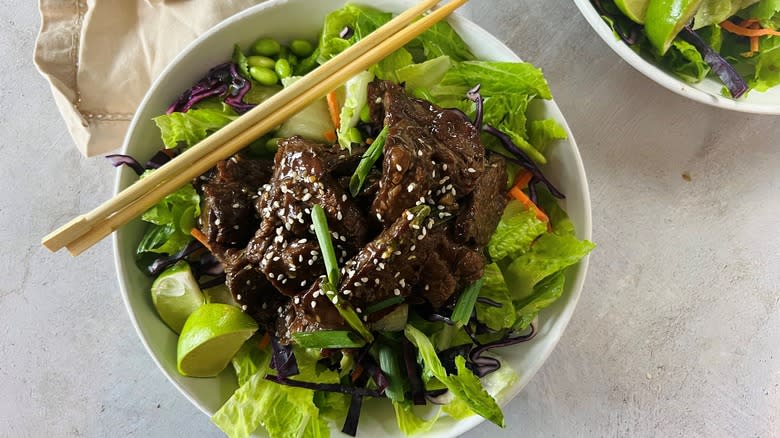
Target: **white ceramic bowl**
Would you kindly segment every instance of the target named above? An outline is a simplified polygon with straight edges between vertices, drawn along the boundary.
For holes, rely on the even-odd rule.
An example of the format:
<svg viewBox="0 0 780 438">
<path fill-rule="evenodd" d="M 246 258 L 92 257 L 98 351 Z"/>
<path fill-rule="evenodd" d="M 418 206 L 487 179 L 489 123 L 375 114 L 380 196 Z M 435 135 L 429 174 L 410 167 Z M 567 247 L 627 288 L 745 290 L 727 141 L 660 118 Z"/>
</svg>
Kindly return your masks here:
<svg viewBox="0 0 780 438">
<path fill-rule="evenodd" d="M 246 47 L 259 36 L 272 36 L 282 40 L 305 37 L 314 40 L 327 13 L 342 6 L 345 0 L 274 0 L 248 9 L 226 20 L 196 40 L 173 61 L 154 83 L 136 113 L 124 144 L 123 152 L 145 160 L 161 147 L 159 132 L 151 119 L 164 112 L 169 103 L 213 66 L 228 60 L 235 42 Z M 181 392 L 206 414 L 212 415 L 235 390 L 235 378 L 230 370 L 213 379 L 184 378 L 176 370 L 176 336 L 158 317 L 151 301 L 149 290 L 151 279 L 143 274 L 134 264 L 134 250 L 143 232 L 143 224 L 137 220 L 118 230 L 114 237 L 116 266 L 124 301 L 139 336 L 150 354 L 163 372 Z M 588 259 L 569 270 L 566 291 L 561 299 L 540 316 L 538 336 L 531 342 L 500 351 L 506 361 L 520 375 L 517 383 L 505 393 L 503 404 L 514 397 L 537 371 L 556 345 L 574 310 L 583 285 Z M 589 239 L 591 235 L 591 210 L 587 182 L 580 156 L 569 128 L 555 103 L 545 102 L 533 108 L 537 117 L 552 117 L 565 126 L 570 140 L 559 142 L 551 148 L 546 174 L 568 195 L 564 205 L 575 224 L 580 238 Z M 449 21 L 481 59 L 520 61 L 514 53 L 489 33 L 462 17 L 454 16 Z M 379 402 L 366 404 L 360 423 L 359 436 L 399 436 L 392 411 Z M 448 418 L 439 421 L 429 435 L 433 437 L 452 437 L 463 433 L 481 422 L 480 416 L 458 422 Z M 411 0 L 382 0 L 370 2 L 372 6 L 389 11 L 399 12 L 412 4 Z M 117 177 L 116 188 L 117 193 L 137 180 L 134 172 L 122 169 Z"/>
<path fill-rule="evenodd" d="M 718 80 L 709 77 L 697 84 L 689 84 L 658 66 L 654 62 L 639 55 L 620 39 L 615 36 L 612 30 L 604 21 L 589 0 L 574 0 L 574 2 L 591 26 L 606 43 L 613 50 L 624 60 L 640 72 L 660 85 L 680 95 L 696 101 L 720 108 L 749 113 L 764 114 L 780 114 L 780 87 L 776 87 L 765 92 L 750 91 L 747 96 L 735 100 L 721 95 L 723 84 Z"/>
</svg>

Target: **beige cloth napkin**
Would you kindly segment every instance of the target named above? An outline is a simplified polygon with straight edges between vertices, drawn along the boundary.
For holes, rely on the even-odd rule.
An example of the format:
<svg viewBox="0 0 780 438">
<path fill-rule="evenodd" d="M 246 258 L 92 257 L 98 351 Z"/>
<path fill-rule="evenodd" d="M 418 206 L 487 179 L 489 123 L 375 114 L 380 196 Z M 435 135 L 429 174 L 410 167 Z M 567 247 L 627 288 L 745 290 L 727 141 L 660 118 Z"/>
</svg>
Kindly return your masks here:
<svg viewBox="0 0 780 438">
<path fill-rule="evenodd" d="M 119 148 L 134 113 L 151 83 L 174 56 L 199 35 L 228 16 L 265 0 L 38 0 L 43 23 L 36 44 L 34 59 L 41 74 L 50 82 L 55 101 L 79 150 L 87 156 L 105 153 Z"/>
</svg>

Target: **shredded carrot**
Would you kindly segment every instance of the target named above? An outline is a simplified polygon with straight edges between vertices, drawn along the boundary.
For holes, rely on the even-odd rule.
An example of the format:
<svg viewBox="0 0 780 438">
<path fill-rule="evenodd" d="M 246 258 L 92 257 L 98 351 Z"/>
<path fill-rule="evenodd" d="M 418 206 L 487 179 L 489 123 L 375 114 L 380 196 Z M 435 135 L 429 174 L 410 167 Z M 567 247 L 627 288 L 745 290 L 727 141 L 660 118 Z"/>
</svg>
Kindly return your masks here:
<svg viewBox="0 0 780 438">
<path fill-rule="evenodd" d="M 512 187 L 509 192 L 512 197 L 519 201 L 528 208 L 534 211 L 538 220 L 549 224 L 549 219 L 547 215 L 523 192 L 518 187 Z"/>
<path fill-rule="evenodd" d="M 190 232 L 193 237 L 206 247 L 209 251 L 213 252 L 208 242 L 208 238 L 197 228 L 193 227 Z"/>
<path fill-rule="evenodd" d="M 351 374 L 351 378 L 352 382 L 355 382 L 362 374 L 364 370 L 364 368 L 362 365 L 358 365 L 352 372 Z"/>
<path fill-rule="evenodd" d="M 760 25 L 759 20 L 750 18 L 752 19 L 746 19 L 739 23 L 739 26 L 747 28 L 756 28 L 756 27 L 760 28 Z"/>
<path fill-rule="evenodd" d="M 162 149 L 162 152 L 170 158 L 172 159 L 175 158 L 175 155 L 173 150 L 171 149 Z"/>
<path fill-rule="evenodd" d="M 270 343 L 270 337 L 268 333 L 269 332 L 266 332 L 259 342 L 258 346 L 261 350 L 266 348 Z"/>
<path fill-rule="evenodd" d="M 720 26 L 727 31 L 739 35 L 749 37 L 755 37 L 766 36 L 771 35 L 780 36 L 780 32 L 774 30 L 762 28 L 760 29 L 753 29 L 741 26 L 727 20 L 720 23 Z"/>
<path fill-rule="evenodd" d="M 527 187 L 531 180 L 534 175 L 529 171 L 525 170 L 517 175 L 515 182 L 513 186 L 519 189 L 523 189 Z"/>
<path fill-rule="evenodd" d="M 750 48 L 751 52 L 758 52 L 760 48 L 759 45 L 759 41 L 760 41 L 759 37 L 753 36 L 754 37 L 750 37 Z"/>
<path fill-rule="evenodd" d="M 327 94 L 326 98 L 330 115 L 334 126 L 337 130 L 340 126 L 340 113 L 338 100 L 337 96 L 336 91 L 332 91 Z"/>
<path fill-rule="evenodd" d="M 336 132 L 332 130 L 328 130 L 323 133 L 324 138 L 328 141 L 332 143 L 336 141 L 337 137 Z"/>
<path fill-rule="evenodd" d="M 369 137 L 365 142 L 367 145 L 371 145 L 374 141 L 374 139 Z"/>
</svg>

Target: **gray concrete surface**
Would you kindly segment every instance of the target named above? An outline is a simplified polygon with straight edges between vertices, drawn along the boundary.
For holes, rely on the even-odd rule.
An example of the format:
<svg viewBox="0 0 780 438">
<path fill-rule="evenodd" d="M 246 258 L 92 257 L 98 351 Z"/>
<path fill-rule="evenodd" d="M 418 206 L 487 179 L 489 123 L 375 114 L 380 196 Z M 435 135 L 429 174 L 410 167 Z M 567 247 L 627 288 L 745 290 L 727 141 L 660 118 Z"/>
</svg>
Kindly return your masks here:
<svg viewBox="0 0 780 438">
<path fill-rule="evenodd" d="M 466 437 L 672 436 L 739 437 L 780 437 L 780 159 L 778 118 L 743 115 L 694 104 L 655 85 L 615 57 L 567 1 L 494 0 L 489 8 L 472 7 L 472 16 L 527 59 L 542 67 L 579 143 L 592 187 L 595 250 L 582 299 L 562 342 L 528 388 L 507 407 L 508 427 L 502 431 L 486 423 Z M 84 160 L 71 144 L 46 86 L 30 62 L 39 20 L 34 2 L 0 0 L 0 188 L 0 250 L 4 275 L 0 291 L 0 436 L 26 437 L 109 436 L 221 436 L 217 429 L 165 380 L 137 339 L 119 296 L 108 240 L 77 259 L 43 250 L 38 240 L 51 229 L 110 196 L 114 171 L 101 159 Z"/>
</svg>

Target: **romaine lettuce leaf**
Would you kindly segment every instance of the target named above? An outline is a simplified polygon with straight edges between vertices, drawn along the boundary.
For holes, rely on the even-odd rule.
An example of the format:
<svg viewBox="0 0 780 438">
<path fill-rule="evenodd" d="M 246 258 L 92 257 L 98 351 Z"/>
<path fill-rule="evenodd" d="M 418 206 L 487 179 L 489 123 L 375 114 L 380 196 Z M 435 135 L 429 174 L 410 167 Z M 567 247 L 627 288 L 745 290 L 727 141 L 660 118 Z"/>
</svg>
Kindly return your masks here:
<svg viewBox="0 0 780 438">
<path fill-rule="evenodd" d="M 250 436 L 259 426 L 263 426 L 270 438 L 307 437 L 317 438 L 330 436 L 326 420 L 320 416 L 320 412 L 315 402 L 315 392 L 307 389 L 282 385 L 265 379 L 266 374 L 270 374 L 270 353 L 265 352 L 266 357 L 260 362 L 257 370 L 212 417 L 212 421 L 231 438 Z M 317 369 L 317 355 L 302 349 L 296 349 L 295 353 L 300 373 L 292 378 L 308 381 L 326 383 L 338 383 L 338 374 L 332 371 Z"/>
<path fill-rule="evenodd" d="M 518 201 L 512 199 L 507 205 L 497 227 L 488 244 L 487 250 L 492 260 L 499 261 L 507 257 L 515 258 L 529 249 L 533 241 L 547 230 L 546 224 L 536 218 L 535 212 L 529 210 Z"/>
<path fill-rule="evenodd" d="M 462 99 L 470 89 L 477 84 L 481 84 L 480 91 L 483 97 L 490 97 L 503 94 L 517 94 L 538 97 L 544 99 L 551 99 L 550 90 L 541 70 L 528 63 L 479 61 L 468 61 L 459 63 L 449 70 L 440 83 L 431 90 L 432 96 L 438 99 L 449 98 Z"/>
<path fill-rule="evenodd" d="M 424 89 L 428 89 L 439 83 L 446 73 L 453 65 L 451 58 L 447 56 L 441 56 L 424 62 L 403 67 L 396 71 L 396 77 L 400 83 L 405 83 L 407 90 Z"/>
<path fill-rule="evenodd" d="M 504 423 L 503 413 L 493 397 L 486 392 L 480 381 L 465 365 L 465 360 L 461 355 L 456 359 L 457 375 L 448 375 L 439 358 L 431 341 L 421 332 L 411 325 L 407 325 L 404 331 L 405 336 L 417 347 L 419 352 L 418 361 L 423 367 L 423 376 L 428 375 L 434 377 L 446 386 L 453 394 L 456 400 L 460 399 L 474 412 L 502 427 Z"/>
<path fill-rule="evenodd" d="M 564 128 L 553 119 L 547 119 L 543 120 L 533 120 L 528 123 L 528 135 L 530 144 L 543 155 L 548 147 L 554 140 L 563 140 L 567 138 L 567 134 Z"/>
<path fill-rule="evenodd" d="M 192 239 L 190 231 L 196 225 L 196 221 L 200 214 L 200 197 L 191 184 L 187 184 L 176 191 L 166 196 L 141 216 L 142 220 L 156 225 L 149 228 L 136 249 L 138 254 L 147 252 L 173 254 L 184 248 L 188 242 Z M 142 178 L 149 174 L 152 170 L 145 172 Z"/>
<path fill-rule="evenodd" d="M 538 238 L 530 250 L 513 260 L 503 271 L 505 281 L 515 300 L 524 298 L 532 295 L 534 287 L 539 281 L 576 263 L 588 254 L 595 247 L 590 241 L 581 241 L 572 235 L 567 234 L 561 235 L 554 233 L 547 233 Z"/>
<path fill-rule="evenodd" d="M 500 269 L 495 263 L 484 266 L 484 270 L 483 281 L 483 285 L 480 291 L 479 297 L 486 298 L 501 304 L 501 307 L 495 307 L 477 302 L 476 306 L 476 314 L 479 321 L 496 331 L 511 327 L 515 324 L 516 315 L 514 306 Z"/>
<path fill-rule="evenodd" d="M 428 419 L 424 419 L 417 415 L 413 410 L 413 405 L 407 401 L 394 401 L 392 402 L 396 416 L 397 423 L 399 428 L 405 435 L 410 436 L 429 431 L 440 416 L 442 411 L 441 409 L 437 409 L 435 414 Z"/>
<path fill-rule="evenodd" d="M 440 21 L 423 33 L 415 42 L 421 44 L 427 61 L 442 56 L 448 56 L 453 60 L 457 62 L 474 60 L 475 58 L 464 41 L 446 21 Z"/>
<path fill-rule="evenodd" d="M 513 329 L 517 331 L 524 331 L 536 317 L 541 310 L 547 307 L 557 300 L 563 293 L 565 282 L 565 277 L 562 270 L 540 281 L 534 286 L 532 295 L 521 300 L 515 302 L 517 314 Z"/>
<path fill-rule="evenodd" d="M 763 40 L 761 50 L 755 58 L 755 71 L 752 78 L 748 82 L 749 86 L 760 92 L 765 91 L 780 84 L 780 37 L 775 36 L 771 42 Z M 775 47 L 768 47 L 773 44 Z"/>
<path fill-rule="evenodd" d="M 338 140 L 342 149 L 351 149 L 351 141 L 348 134 L 349 130 L 357 125 L 360 120 L 360 112 L 367 103 L 368 89 L 368 84 L 372 81 L 374 77 L 372 73 L 368 71 L 364 71 L 349 79 L 345 85 L 345 100 L 340 113 L 340 126 L 338 132 Z"/>
<path fill-rule="evenodd" d="M 398 70 L 413 64 L 413 59 L 411 53 L 404 48 L 400 48 L 383 59 L 377 64 L 370 69 L 379 79 L 392 81 L 398 83 L 400 82 L 397 73 Z"/>
<path fill-rule="evenodd" d="M 504 361 L 497 357 L 501 362 L 501 367 L 496 371 L 482 378 L 481 381 L 482 385 L 485 389 L 494 399 L 499 400 L 503 398 L 505 392 L 509 391 L 516 381 L 518 377 L 516 372 Z M 469 409 L 466 403 L 460 399 L 456 399 L 442 407 L 443 412 L 456 419 L 461 420 L 474 415 L 474 412 Z"/>
<path fill-rule="evenodd" d="M 162 139 L 166 148 L 171 149 L 177 147 L 181 142 L 190 147 L 199 142 L 215 131 L 223 127 L 239 116 L 231 107 L 224 105 L 220 107 L 210 106 L 206 108 L 193 108 L 185 113 L 179 112 L 158 116 L 153 119 L 160 130 Z"/>
<path fill-rule="evenodd" d="M 387 22 L 392 18 L 392 14 L 383 12 L 370 8 L 347 4 L 342 8 L 332 12 L 326 16 L 320 38 L 318 62 L 322 64 L 348 48 L 357 41 L 361 39 Z M 354 33 L 348 38 L 341 38 L 340 34 L 345 27 L 351 28 Z"/>
<path fill-rule="evenodd" d="M 685 81 L 691 83 L 697 83 L 703 80 L 711 71 L 711 67 L 705 62 L 703 57 L 697 48 L 691 44 L 679 38 L 673 41 L 669 51 L 663 56 L 658 56 L 657 61 Z"/>
<path fill-rule="evenodd" d="M 754 18 L 760 20 L 762 27 L 773 29 L 778 29 L 780 26 L 780 0 L 763 0 L 752 6 L 744 12 L 744 16 Z"/>
<path fill-rule="evenodd" d="M 694 29 L 697 29 L 722 22 L 735 14 L 740 10 L 745 8 L 759 1 L 760 0 L 704 0 L 699 7 L 694 18 Z"/>
<path fill-rule="evenodd" d="M 241 386 L 249 380 L 254 374 L 263 369 L 270 359 L 271 354 L 269 349 L 262 349 L 258 348 L 257 339 L 253 337 L 242 346 L 231 361 L 237 377 L 238 386 Z"/>
</svg>

